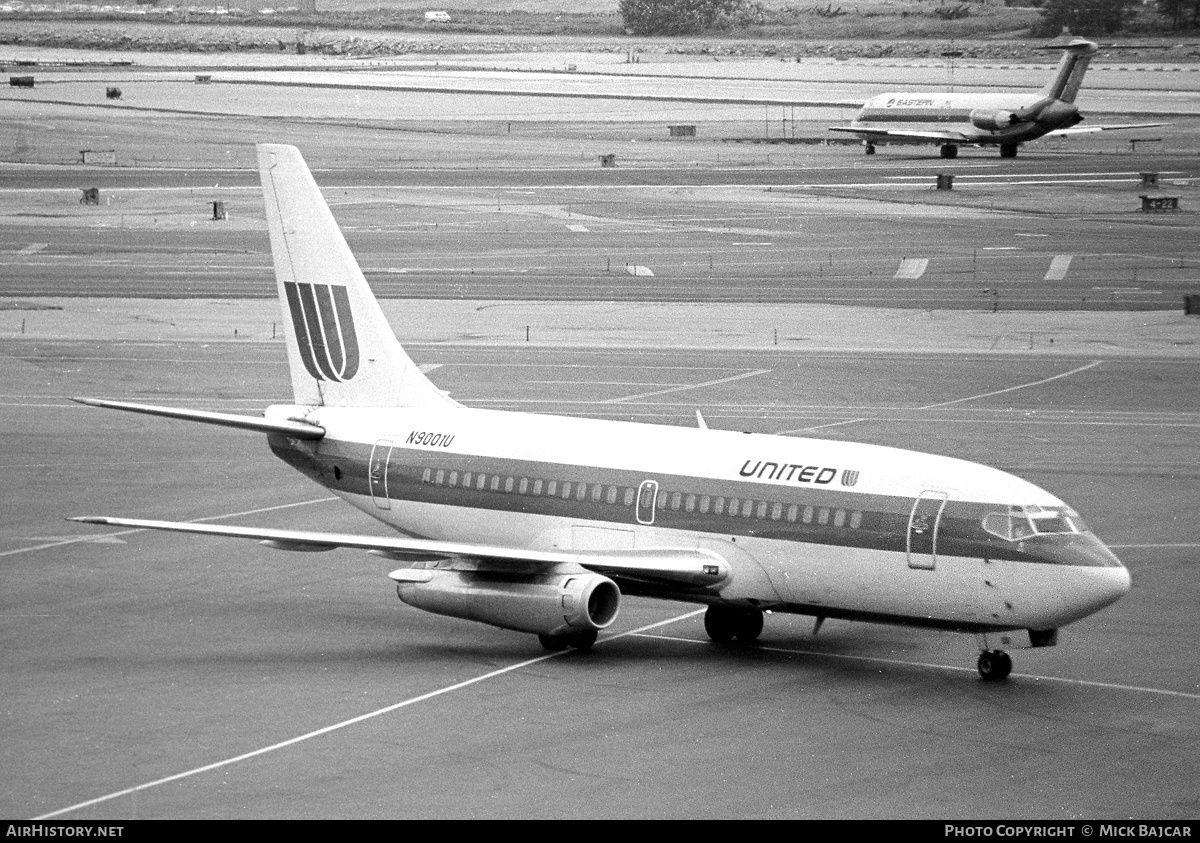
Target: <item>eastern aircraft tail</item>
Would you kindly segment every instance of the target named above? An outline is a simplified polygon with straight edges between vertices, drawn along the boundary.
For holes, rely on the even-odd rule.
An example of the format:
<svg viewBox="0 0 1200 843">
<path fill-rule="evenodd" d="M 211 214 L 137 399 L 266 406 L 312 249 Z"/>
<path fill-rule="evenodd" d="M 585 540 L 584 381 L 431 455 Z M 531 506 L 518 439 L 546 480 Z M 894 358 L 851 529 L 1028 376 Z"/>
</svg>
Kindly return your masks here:
<svg viewBox="0 0 1200 843">
<path fill-rule="evenodd" d="M 1083 78 L 1092 58 L 1098 50 L 1098 44 L 1079 38 L 1075 38 L 1065 45 L 1047 46 L 1039 49 L 1063 49 L 1064 53 L 1056 70 L 1055 76 L 1040 92 L 1041 96 L 1058 100 L 1068 103 L 1073 103 L 1082 83 Z"/>
<path fill-rule="evenodd" d="M 280 301 L 295 403 L 305 405 L 396 407 L 457 405 L 423 375 L 398 342 L 298 149 L 288 145 L 259 144 L 257 148 L 269 233 Z"/>
</svg>

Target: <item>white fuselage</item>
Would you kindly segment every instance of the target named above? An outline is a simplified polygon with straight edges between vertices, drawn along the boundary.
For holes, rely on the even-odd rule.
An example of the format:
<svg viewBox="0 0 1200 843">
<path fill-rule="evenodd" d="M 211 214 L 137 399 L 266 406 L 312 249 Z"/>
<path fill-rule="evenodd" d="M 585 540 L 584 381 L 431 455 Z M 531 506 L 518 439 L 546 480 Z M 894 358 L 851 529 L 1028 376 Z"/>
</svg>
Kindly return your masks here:
<svg viewBox="0 0 1200 843">
<path fill-rule="evenodd" d="M 1097 550 L 1089 545 L 1088 564 L 1057 564 L 1025 554 L 1017 542 L 993 542 L 979 526 L 985 516 L 1012 506 L 1062 508 L 1063 501 L 1034 485 L 997 469 L 957 459 L 864 444 L 460 408 L 389 410 L 277 407 L 268 415 L 305 418 L 328 431 L 309 468 L 297 465 L 363 511 L 405 533 L 424 538 L 505 545 L 536 550 L 626 550 L 654 548 L 701 548 L 727 559 L 734 573 L 719 598 L 788 611 L 968 629 L 1054 629 L 1106 606 L 1128 588 L 1128 573 L 1109 553 L 1105 565 L 1094 564 Z M 1090 534 L 1070 537 L 1103 548 Z"/>
</svg>

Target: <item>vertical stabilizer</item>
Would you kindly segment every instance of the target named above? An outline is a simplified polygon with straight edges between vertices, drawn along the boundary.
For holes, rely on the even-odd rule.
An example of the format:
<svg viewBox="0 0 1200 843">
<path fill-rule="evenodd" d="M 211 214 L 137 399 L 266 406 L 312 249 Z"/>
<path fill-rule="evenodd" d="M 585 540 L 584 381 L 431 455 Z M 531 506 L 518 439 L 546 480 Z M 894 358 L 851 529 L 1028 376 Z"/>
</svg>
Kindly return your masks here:
<svg viewBox="0 0 1200 843">
<path fill-rule="evenodd" d="M 257 151 L 295 402 L 302 405 L 413 407 L 457 404 L 425 377 L 398 343 L 298 149 L 292 146 L 260 144 Z"/>
<path fill-rule="evenodd" d="M 1065 52 L 1056 70 L 1054 78 L 1040 91 L 1041 97 L 1047 97 L 1069 103 L 1073 103 L 1082 83 L 1083 78 L 1092 58 L 1098 50 L 1098 45 L 1080 38 L 1076 38 L 1061 47 Z"/>
</svg>

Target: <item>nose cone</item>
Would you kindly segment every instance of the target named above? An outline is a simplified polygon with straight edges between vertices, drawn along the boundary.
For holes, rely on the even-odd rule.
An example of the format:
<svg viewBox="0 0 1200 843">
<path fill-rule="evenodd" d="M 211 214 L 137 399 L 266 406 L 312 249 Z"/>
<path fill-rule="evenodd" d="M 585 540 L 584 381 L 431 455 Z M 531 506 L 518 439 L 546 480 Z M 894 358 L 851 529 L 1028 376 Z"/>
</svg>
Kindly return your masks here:
<svg viewBox="0 0 1200 843">
<path fill-rule="evenodd" d="M 1075 619 L 1088 616 L 1112 604 L 1130 590 L 1132 581 L 1129 571 L 1105 545 L 1091 534 L 1074 538 L 1066 552 L 1066 562 L 1072 566 L 1071 586 L 1067 598 Z"/>
</svg>

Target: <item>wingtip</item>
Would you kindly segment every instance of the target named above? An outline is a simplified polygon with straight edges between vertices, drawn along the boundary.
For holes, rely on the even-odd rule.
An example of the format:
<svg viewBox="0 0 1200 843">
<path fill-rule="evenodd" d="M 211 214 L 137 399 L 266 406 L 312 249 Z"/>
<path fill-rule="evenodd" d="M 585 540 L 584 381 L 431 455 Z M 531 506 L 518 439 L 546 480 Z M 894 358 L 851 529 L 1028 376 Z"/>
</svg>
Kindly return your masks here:
<svg viewBox="0 0 1200 843">
<path fill-rule="evenodd" d="M 109 519 L 105 517 L 95 516 L 75 516 L 66 518 L 67 521 L 82 523 L 106 525 L 110 523 Z"/>
</svg>

